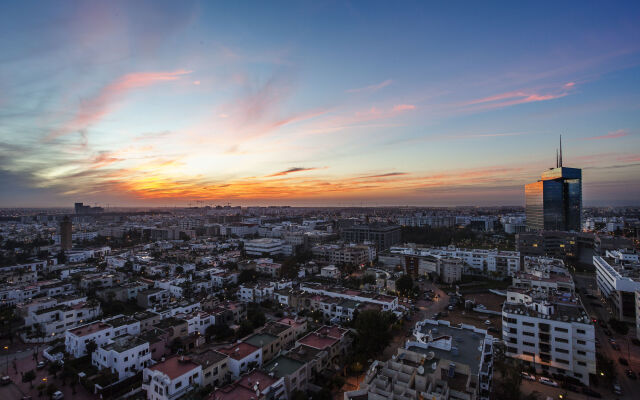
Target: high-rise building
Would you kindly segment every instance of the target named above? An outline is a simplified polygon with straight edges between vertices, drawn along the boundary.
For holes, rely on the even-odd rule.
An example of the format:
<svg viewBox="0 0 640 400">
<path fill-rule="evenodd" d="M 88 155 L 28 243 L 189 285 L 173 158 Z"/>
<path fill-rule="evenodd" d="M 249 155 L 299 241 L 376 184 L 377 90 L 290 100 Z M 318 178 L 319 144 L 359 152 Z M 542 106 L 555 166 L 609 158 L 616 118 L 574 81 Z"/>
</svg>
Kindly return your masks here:
<svg viewBox="0 0 640 400">
<path fill-rule="evenodd" d="M 401 227 L 396 225 L 389 225 L 381 223 L 371 223 L 373 224 L 360 225 L 356 225 L 342 230 L 341 237 L 344 241 L 355 243 L 371 242 L 376 246 L 378 251 L 385 250 L 398 243 L 401 241 Z"/>
<path fill-rule="evenodd" d="M 560 138 L 560 148 L 556 158 L 556 168 L 552 168 L 542 173 L 541 179 L 536 182 L 525 185 L 526 222 L 528 230 L 580 231 L 581 227 L 582 203 L 582 182 L 581 169 L 563 167 L 562 158 L 562 143 Z"/>
<path fill-rule="evenodd" d="M 62 250 L 71 250 L 72 246 L 72 223 L 69 217 L 65 216 L 60 224 L 60 242 Z"/>
</svg>

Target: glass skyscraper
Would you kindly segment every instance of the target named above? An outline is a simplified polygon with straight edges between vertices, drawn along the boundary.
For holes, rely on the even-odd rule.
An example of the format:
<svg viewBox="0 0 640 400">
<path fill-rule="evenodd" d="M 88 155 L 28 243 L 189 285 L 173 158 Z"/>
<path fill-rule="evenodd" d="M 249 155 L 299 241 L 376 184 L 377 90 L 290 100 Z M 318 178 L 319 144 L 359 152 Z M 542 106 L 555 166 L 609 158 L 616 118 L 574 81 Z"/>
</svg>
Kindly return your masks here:
<svg viewBox="0 0 640 400">
<path fill-rule="evenodd" d="M 582 186 L 581 169 L 562 167 L 562 151 L 561 146 L 556 168 L 552 168 L 542 173 L 541 179 L 536 182 L 525 185 L 526 223 L 529 230 L 581 231 L 582 203 Z"/>
</svg>

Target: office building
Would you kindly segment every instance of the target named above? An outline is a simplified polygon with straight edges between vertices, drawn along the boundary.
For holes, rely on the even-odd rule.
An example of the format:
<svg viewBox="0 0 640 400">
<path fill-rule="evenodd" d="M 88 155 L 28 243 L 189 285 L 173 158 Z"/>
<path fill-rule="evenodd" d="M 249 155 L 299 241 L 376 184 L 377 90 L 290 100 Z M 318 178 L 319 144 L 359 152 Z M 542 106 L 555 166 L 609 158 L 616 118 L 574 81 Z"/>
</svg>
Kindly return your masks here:
<svg viewBox="0 0 640 400">
<path fill-rule="evenodd" d="M 526 221 L 528 229 L 537 231 L 542 230 L 573 231 L 580 231 L 581 227 L 582 203 L 582 180 L 581 169 L 564 167 L 562 161 L 562 146 L 560 141 L 560 150 L 556 164 L 556 168 L 552 168 L 542 173 L 541 179 L 536 182 L 525 185 Z"/>
<path fill-rule="evenodd" d="M 378 251 L 385 250 L 398 243 L 401 241 L 401 227 L 397 225 L 390 225 L 379 223 L 371 223 L 373 224 L 361 225 L 356 225 L 343 229 L 341 233 L 341 237 L 345 242 L 358 243 L 370 242 L 375 245 Z"/>
</svg>

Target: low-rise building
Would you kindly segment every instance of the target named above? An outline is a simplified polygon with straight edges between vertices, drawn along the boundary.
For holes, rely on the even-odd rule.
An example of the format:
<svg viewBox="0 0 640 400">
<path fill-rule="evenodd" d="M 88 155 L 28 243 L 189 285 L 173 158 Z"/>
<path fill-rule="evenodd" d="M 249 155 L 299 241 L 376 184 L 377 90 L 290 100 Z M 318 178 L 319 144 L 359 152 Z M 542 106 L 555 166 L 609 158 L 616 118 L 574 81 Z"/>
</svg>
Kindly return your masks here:
<svg viewBox="0 0 640 400">
<path fill-rule="evenodd" d="M 148 400 L 173 400 L 181 397 L 195 388 L 201 386 L 203 381 L 201 365 L 192 361 L 189 357 L 183 356 L 173 356 L 159 363 L 144 369 L 143 374 L 143 378 L 142 389 L 146 391 Z"/>
</svg>

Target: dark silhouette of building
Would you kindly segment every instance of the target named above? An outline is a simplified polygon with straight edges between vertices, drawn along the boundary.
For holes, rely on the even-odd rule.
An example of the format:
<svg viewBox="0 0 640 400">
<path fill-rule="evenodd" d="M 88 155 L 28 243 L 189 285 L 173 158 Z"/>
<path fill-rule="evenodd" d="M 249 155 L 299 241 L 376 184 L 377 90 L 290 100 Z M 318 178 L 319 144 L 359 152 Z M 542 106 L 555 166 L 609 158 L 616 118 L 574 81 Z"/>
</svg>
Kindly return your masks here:
<svg viewBox="0 0 640 400">
<path fill-rule="evenodd" d="M 81 202 L 77 203 L 75 203 L 74 206 L 75 214 L 81 214 L 79 215 L 88 214 L 95 214 L 104 212 L 104 209 L 101 207 L 92 207 L 88 205 L 85 205 Z"/>
<path fill-rule="evenodd" d="M 360 225 L 356 225 L 343 229 L 341 233 L 341 238 L 347 242 L 358 243 L 362 243 L 366 241 L 371 242 L 376 245 L 378 251 L 386 250 L 387 249 L 401 241 L 401 227 L 397 225 L 390 225 L 379 223 L 372 223 L 374 224 Z"/>
<path fill-rule="evenodd" d="M 71 219 L 66 215 L 60 223 L 60 243 L 62 250 L 71 250 L 72 246 L 72 224 Z"/>
<path fill-rule="evenodd" d="M 562 154 L 562 143 L 560 137 L 560 148 L 556 156 L 556 168 L 551 168 L 541 174 L 541 179 L 536 182 L 525 185 L 526 223 L 529 230 L 537 231 L 544 230 L 567 231 L 581 231 L 582 203 L 582 188 L 581 169 L 563 167 Z"/>
</svg>

